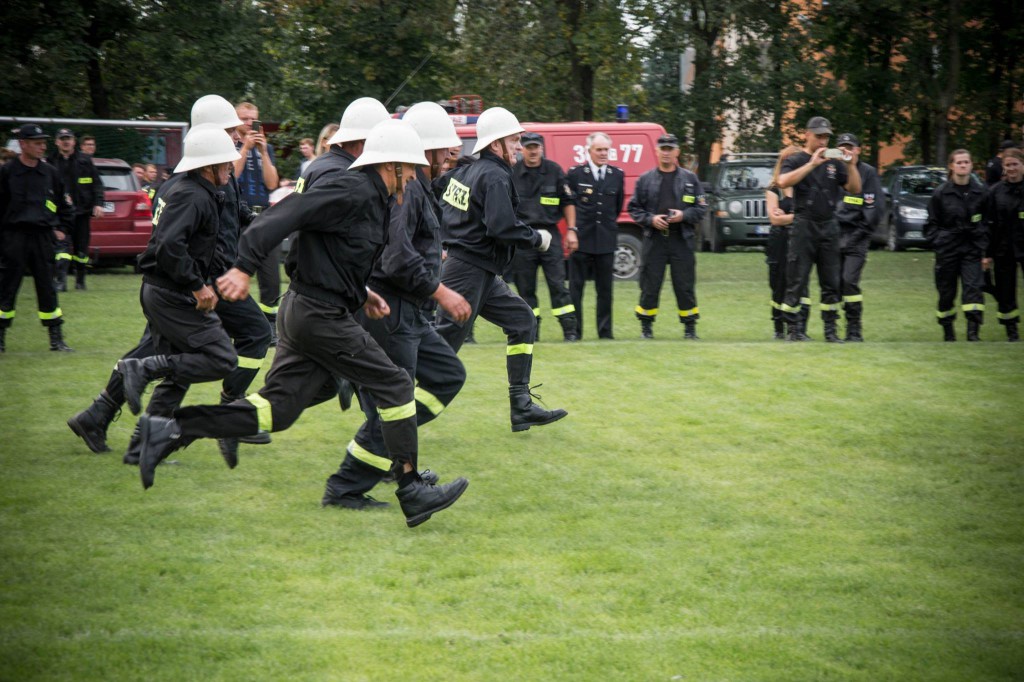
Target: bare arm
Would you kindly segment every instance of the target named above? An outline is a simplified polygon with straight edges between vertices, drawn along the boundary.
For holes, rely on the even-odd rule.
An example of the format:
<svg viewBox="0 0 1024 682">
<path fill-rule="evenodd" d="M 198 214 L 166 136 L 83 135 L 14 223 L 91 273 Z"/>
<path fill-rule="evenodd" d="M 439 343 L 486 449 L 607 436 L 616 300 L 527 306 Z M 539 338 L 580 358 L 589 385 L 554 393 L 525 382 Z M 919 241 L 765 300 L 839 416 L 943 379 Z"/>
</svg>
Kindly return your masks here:
<svg viewBox="0 0 1024 682">
<path fill-rule="evenodd" d="M 766 200 L 766 208 L 771 226 L 786 226 L 792 224 L 794 217 L 792 214 L 786 214 L 779 206 L 779 199 L 775 192 L 769 190 L 765 192 Z"/>
<path fill-rule="evenodd" d="M 809 161 L 804 165 L 794 170 L 780 175 L 777 182 L 778 186 L 783 189 L 794 186 L 800 182 L 811 172 L 818 166 L 826 160 L 823 158 L 824 148 L 818 148 L 814 153 Z"/>
</svg>

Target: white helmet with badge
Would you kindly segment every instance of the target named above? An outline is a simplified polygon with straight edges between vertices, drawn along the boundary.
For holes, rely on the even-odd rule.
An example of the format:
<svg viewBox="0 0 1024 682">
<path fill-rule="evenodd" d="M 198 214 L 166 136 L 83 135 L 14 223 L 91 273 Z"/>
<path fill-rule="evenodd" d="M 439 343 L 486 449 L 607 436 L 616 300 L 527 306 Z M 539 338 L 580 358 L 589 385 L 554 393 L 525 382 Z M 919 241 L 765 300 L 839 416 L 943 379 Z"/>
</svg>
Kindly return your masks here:
<svg viewBox="0 0 1024 682">
<path fill-rule="evenodd" d="M 173 172 L 178 173 L 217 164 L 236 161 L 241 157 L 228 133 L 220 125 L 213 123 L 206 123 L 191 128 L 184 139 L 184 155 Z"/>
</svg>

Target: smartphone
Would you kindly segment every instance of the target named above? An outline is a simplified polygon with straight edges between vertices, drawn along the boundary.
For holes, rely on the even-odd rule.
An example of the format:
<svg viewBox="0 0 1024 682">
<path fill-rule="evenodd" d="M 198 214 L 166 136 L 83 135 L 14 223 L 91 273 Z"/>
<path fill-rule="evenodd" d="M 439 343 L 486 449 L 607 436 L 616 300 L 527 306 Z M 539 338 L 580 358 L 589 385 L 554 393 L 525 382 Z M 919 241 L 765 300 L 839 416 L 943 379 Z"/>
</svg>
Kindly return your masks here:
<svg viewBox="0 0 1024 682">
<path fill-rule="evenodd" d="M 852 157 L 839 148 L 828 148 L 823 155 L 825 159 L 840 159 L 846 162 L 850 161 Z"/>
<path fill-rule="evenodd" d="M 261 120 L 253 120 L 251 123 L 251 128 L 253 132 L 257 133 L 261 133 Z"/>
</svg>

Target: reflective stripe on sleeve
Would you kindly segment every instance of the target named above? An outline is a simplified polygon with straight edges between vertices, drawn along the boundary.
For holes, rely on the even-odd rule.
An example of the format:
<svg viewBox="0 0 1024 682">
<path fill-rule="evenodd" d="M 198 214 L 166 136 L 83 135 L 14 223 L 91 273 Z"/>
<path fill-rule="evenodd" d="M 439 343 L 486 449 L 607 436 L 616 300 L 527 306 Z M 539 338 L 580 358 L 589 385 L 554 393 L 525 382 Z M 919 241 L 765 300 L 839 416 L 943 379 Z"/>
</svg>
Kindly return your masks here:
<svg viewBox="0 0 1024 682">
<path fill-rule="evenodd" d="M 265 314 L 277 314 L 279 309 L 278 306 L 267 306 L 262 303 L 258 303 L 259 307 Z"/>
</svg>

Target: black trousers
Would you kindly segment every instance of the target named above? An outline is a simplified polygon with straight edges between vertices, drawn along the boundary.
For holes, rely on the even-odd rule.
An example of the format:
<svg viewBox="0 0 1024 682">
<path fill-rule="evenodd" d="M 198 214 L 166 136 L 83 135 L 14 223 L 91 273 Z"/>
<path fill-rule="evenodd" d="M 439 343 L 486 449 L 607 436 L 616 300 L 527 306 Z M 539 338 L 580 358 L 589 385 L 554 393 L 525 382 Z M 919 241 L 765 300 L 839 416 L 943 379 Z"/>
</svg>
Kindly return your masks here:
<svg viewBox="0 0 1024 682">
<path fill-rule="evenodd" d="M 8 228 L 0 233 L 0 262 L 4 263 L 0 275 L 0 328 L 9 328 L 15 318 L 17 296 L 25 275 L 31 274 L 35 285 L 39 318 L 44 327 L 60 326 L 63 321 L 52 279 L 54 258 L 54 240 L 50 228 L 33 226 L 28 229 Z"/>
<path fill-rule="evenodd" d="M 847 321 L 858 321 L 862 318 L 863 304 L 863 296 L 860 283 L 864 267 L 867 261 L 870 241 L 870 234 L 843 227 L 841 232 L 840 243 L 840 266 L 842 303 Z"/>
<path fill-rule="evenodd" d="M 89 261 L 88 251 L 91 237 L 91 213 L 75 214 L 71 231 L 65 235 L 65 238 L 56 242 L 56 258 L 70 260 L 76 264 L 77 269 L 84 269 Z"/>
<path fill-rule="evenodd" d="M 380 320 L 363 319 L 362 324 L 394 363 L 406 372 L 415 382 L 416 423 L 421 426 L 433 420 L 453 401 L 465 382 L 466 372 L 461 361 L 428 320 L 422 308 L 398 296 L 384 295 L 391 309 L 391 315 Z M 386 474 L 391 467 L 391 460 L 383 436 L 382 421 L 372 394 L 360 388 L 360 402 L 366 418 L 350 445 L 338 471 L 329 478 L 328 483 L 334 495 L 347 494 L 360 495 L 372 489 Z"/>
<path fill-rule="evenodd" d="M 157 385 L 147 406 L 147 414 L 166 416 L 180 405 L 191 384 L 223 379 L 237 368 L 238 357 L 217 313 L 197 311 L 193 297 L 189 294 L 143 283 L 140 294 L 143 311 L 148 321 L 154 355 L 165 355 L 172 368 L 171 374 Z"/>
<path fill-rule="evenodd" d="M 821 294 L 820 304 L 822 319 L 827 322 L 838 319 L 841 286 L 840 269 L 839 226 L 835 219 L 819 222 L 797 215 L 790 230 L 787 260 L 786 293 L 782 306 L 785 319 L 791 323 L 796 323 L 800 314 L 801 298 L 807 295 L 811 268 L 816 266 Z"/>
<path fill-rule="evenodd" d="M 406 371 L 395 365 L 365 329 L 346 310 L 288 290 L 282 299 L 278 320 L 280 338 L 274 360 L 263 387 L 245 398 L 224 405 L 190 406 L 174 412 L 186 441 L 202 437 L 241 437 L 259 430 L 281 431 L 290 427 L 306 408 L 336 394 L 333 378 L 340 377 L 364 388 L 376 403 L 388 453 L 396 461 L 416 464 L 418 447 L 413 383 Z"/>
<path fill-rule="evenodd" d="M 993 259 L 995 285 L 998 308 L 997 318 L 1001 324 L 1017 323 L 1021 317 L 1017 304 L 1017 273 L 1019 268 L 1024 274 L 1024 259 L 1018 259 L 1011 256 L 998 256 Z"/>
<path fill-rule="evenodd" d="M 548 230 L 553 235 L 549 248 L 545 253 L 535 249 L 517 248 L 511 267 L 511 279 L 519 294 L 534 311 L 535 316 L 540 317 L 539 301 L 537 294 L 537 270 L 538 266 L 542 269 L 549 293 L 553 315 L 559 317 L 575 311 L 566 282 L 566 270 L 561 235 L 557 227 L 542 226 L 536 228 Z"/>
<path fill-rule="evenodd" d="M 586 280 L 590 277 L 594 279 L 597 300 L 596 305 L 597 330 L 599 338 L 613 338 L 612 325 L 612 308 L 615 252 L 603 254 L 588 254 L 577 251 L 570 256 L 569 266 L 570 295 L 576 311 L 577 335 L 583 339 L 583 324 L 582 305 Z"/>
<path fill-rule="evenodd" d="M 959 281 L 961 287 L 961 307 L 967 317 L 980 323 L 983 321 L 984 303 L 983 291 L 984 279 L 980 254 L 967 254 L 957 251 L 951 252 L 935 252 L 935 282 L 938 293 L 937 319 L 940 324 L 951 324 L 956 316 L 955 300 Z"/>
<path fill-rule="evenodd" d="M 687 227 L 682 228 L 672 227 L 667 233 L 653 229 L 644 232 L 640 278 L 640 299 L 635 311 L 638 318 L 654 320 L 658 313 L 659 303 L 666 265 L 670 266 L 671 280 L 677 303 L 677 311 L 681 322 L 692 322 L 699 319 L 699 310 L 695 293 L 696 274 L 695 269 L 695 237 L 693 228 Z"/>
<path fill-rule="evenodd" d="M 765 248 L 766 262 L 768 269 L 768 278 L 771 295 L 771 320 L 776 321 L 783 319 L 782 306 L 785 297 L 787 260 L 788 252 L 789 229 L 781 226 L 771 226 L 769 236 Z"/>
<path fill-rule="evenodd" d="M 472 330 L 476 319 L 480 317 L 501 327 L 507 338 L 506 362 L 509 385 L 529 384 L 532 370 L 533 348 L 536 332 L 536 319 L 530 306 L 507 285 L 499 276 L 455 257 L 449 257 L 442 263 L 441 282 L 462 295 L 472 307 L 472 316 L 464 323 L 460 324 L 453 320 L 439 307 L 437 313 L 437 331 L 444 340 L 457 353 Z"/>
</svg>

